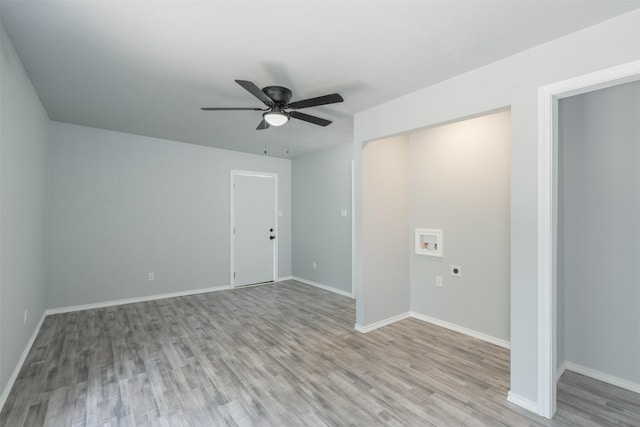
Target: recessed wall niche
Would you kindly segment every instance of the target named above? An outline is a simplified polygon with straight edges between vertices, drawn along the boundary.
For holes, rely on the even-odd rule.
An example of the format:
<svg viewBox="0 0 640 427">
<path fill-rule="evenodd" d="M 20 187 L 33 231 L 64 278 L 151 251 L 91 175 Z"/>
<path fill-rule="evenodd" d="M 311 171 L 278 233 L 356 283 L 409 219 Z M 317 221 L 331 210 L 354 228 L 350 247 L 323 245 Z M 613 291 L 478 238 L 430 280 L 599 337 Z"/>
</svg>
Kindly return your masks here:
<svg viewBox="0 0 640 427">
<path fill-rule="evenodd" d="M 509 109 L 449 124 L 421 130 L 367 143 L 363 150 L 363 260 L 365 268 L 363 278 L 370 296 L 380 303 L 379 314 L 394 302 L 395 313 L 408 311 L 496 338 L 496 343 L 506 346 L 510 338 L 510 175 L 511 115 Z M 465 271 L 464 277 L 451 278 L 450 265 L 460 265 Z M 446 230 L 446 252 L 443 239 Z"/>
</svg>

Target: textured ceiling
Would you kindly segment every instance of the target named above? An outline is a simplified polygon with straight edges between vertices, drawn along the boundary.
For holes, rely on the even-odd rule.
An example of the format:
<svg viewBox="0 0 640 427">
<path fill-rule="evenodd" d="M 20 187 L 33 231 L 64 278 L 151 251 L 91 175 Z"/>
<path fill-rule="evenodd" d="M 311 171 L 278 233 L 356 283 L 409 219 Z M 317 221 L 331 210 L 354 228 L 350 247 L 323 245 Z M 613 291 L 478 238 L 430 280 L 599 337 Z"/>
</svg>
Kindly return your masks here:
<svg viewBox="0 0 640 427">
<path fill-rule="evenodd" d="M 53 120 L 258 154 L 266 148 L 270 156 L 293 157 L 353 139 L 353 114 L 381 103 L 640 7 L 639 1 L 401 1 L 351 2 L 309 1 L 282 2 L 272 1 L 153 1 L 140 2 L 88 1 L 1 1 L 2 20 L 49 115 Z M 261 103 L 234 82 L 234 78 L 254 81 L 258 86 L 281 85 L 293 89 L 293 101 L 339 91 L 346 101 L 341 104 L 312 108 L 303 111 L 331 120 L 335 123 L 325 128 L 294 120 L 282 127 L 256 132 L 261 113 L 252 111 L 222 112 L 201 112 L 199 107 L 261 107 Z"/>
</svg>

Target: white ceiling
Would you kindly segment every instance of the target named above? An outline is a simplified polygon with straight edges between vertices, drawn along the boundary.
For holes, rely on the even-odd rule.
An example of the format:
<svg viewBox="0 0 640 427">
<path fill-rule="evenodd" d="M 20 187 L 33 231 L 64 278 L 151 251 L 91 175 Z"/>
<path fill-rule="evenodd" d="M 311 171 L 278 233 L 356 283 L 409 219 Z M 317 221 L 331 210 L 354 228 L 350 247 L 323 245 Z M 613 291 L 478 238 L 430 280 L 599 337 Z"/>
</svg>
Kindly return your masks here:
<svg viewBox="0 0 640 427">
<path fill-rule="evenodd" d="M 2 20 L 47 111 L 53 120 L 253 153 L 262 153 L 266 146 L 269 156 L 292 157 L 352 140 L 354 113 L 640 7 L 640 1 L 344 1 L 340 2 L 320 1 L 160 1 L 156 2 L 50 1 L 1 1 Z M 335 121 L 325 128 L 294 120 L 282 127 L 258 132 L 259 111 L 203 112 L 199 107 L 262 107 L 260 102 L 235 83 L 234 79 L 252 80 L 260 87 L 280 84 L 293 90 L 293 101 L 339 91 L 345 103 L 307 109 L 303 111 Z"/>
</svg>

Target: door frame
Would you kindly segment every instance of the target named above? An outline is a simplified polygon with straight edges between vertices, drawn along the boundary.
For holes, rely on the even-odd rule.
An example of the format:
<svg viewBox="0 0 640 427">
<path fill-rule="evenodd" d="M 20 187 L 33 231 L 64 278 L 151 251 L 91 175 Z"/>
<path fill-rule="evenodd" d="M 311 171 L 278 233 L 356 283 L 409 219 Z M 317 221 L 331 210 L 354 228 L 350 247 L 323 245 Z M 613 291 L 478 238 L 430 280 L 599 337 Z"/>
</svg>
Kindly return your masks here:
<svg viewBox="0 0 640 427">
<path fill-rule="evenodd" d="M 537 382 L 538 390 L 537 414 L 551 419 L 556 412 L 557 330 L 557 293 L 556 280 L 557 258 L 557 181 L 558 165 L 557 161 L 558 143 L 558 103 L 560 99 L 630 82 L 640 80 L 640 59 L 628 63 L 540 87 L 538 91 L 538 278 L 538 374 Z"/>
<path fill-rule="evenodd" d="M 234 189 L 236 176 L 250 176 L 264 178 L 273 178 L 274 192 L 274 231 L 276 238 L 274 243 L 273 276 L 272 282 L 275 282 L 278 275 L 278 265 L 279 229 L 278 224 L 279 220 L 278 213 L 278 173 L 261 172 L 231 169 L 230 174 L 230 218 L 229 216 L 230 256 L 229 285 L 231 289 L 235 288 L 235 194 Z"/>
</svg>

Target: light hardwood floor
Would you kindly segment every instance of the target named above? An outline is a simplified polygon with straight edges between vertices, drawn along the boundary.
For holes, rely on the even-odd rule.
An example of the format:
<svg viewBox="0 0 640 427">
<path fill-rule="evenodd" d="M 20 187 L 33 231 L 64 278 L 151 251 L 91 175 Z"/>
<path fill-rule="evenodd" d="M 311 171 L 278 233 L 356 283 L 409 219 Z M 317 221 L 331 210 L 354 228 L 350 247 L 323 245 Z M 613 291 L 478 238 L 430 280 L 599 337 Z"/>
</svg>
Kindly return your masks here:
<svg viewBox="0 0 640 427">
<path fill-rule="evenodd" d="M 581 426 L 640 425 L 640 396 L 567 371 L 559 385 L 558 415 L 550 422 L 505 401 L 509 385 L 509 351 L 411 318 L 363 335 L 353 330 L 355 317 L 353 300 L 296 282 L 282 282 L 276 284 L 48 316 L 0 415 L 1 426 L 224 426 L 228 425 L 289 426 L 307 425 L 356 426 L 530 426 Z"/>
</svg>

